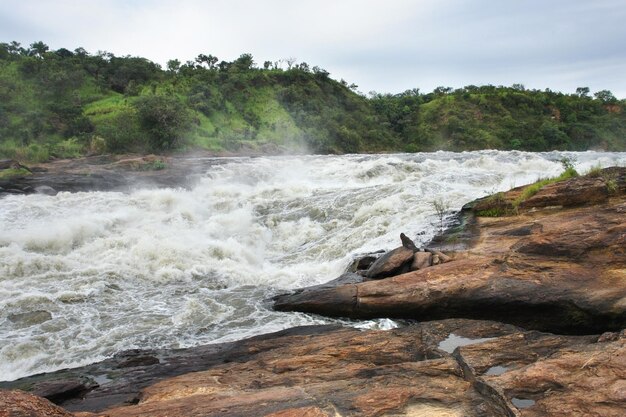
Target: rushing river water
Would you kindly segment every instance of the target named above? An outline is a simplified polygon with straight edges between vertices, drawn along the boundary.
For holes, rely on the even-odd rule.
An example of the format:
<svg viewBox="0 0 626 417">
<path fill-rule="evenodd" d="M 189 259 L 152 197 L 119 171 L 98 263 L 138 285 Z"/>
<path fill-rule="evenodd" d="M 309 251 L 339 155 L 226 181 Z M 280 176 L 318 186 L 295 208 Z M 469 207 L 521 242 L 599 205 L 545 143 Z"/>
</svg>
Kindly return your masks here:
<svg viewBox="0 0 626 417">
<path fill-rule="evenodd" d="M 0 199 L 0 380 L 11 380 L 31 374 L 87 364 L 130 348 L 179 347 L 233 340 L 298 325 L 332 322 L 326 319 L 302 314 L 272 312 L 266 301 L 270 296 L 293 288 L 325 282 L 340 275 L 356 254 L 399 246 L 399 232 L 405 232 L 419 244 L 426 244 L 440 228 L 432 203 L 437 197 L 450 205 L 451 212 L 472 199 L 561 173 L 559 158 L 572 156 L 580 173 L 594 166 L 626 165 L 626 153 L 531 153 L 486 151 L 469 153 L 277 157 L 206 160 L 206 172 L 193 189 L 138 189 L 130 193 L 105 192 L 63 193 L 56 195 L 7 196 Z M 393 326 L 388 319 L 360 323 L 364 328 Z"/>
</svg>

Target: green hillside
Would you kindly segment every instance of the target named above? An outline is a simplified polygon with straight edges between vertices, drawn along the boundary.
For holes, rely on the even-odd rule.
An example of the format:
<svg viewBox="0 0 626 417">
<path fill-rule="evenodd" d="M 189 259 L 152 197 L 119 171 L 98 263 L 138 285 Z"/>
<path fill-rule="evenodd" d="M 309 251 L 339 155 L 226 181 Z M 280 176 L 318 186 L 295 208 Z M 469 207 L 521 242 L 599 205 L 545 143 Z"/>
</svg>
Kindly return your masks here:
<svg viewBox="0 0 626 417">
<path fill-rule="evenodd" d="M 155 152 L 201 148 L 220 153 L 267 153 L 290 152 L 345 153 L 397 151 L 464 150 L 491 148 L 541 151 L 554 149 L 579 150 L 594 148 L 626 150 L 626 112 L 624 101 L 619 101 L 607 90 L 592 95 L 585 87 L 570 95 L 515 87 L 471 86 L 456 90 L 441 87 L 425 95 L 414 89 L 398 95 L 376 94 L 366 97 L 356 92 L 356 87 L 332 79 L 325 70 L 290 60 L 257 65 L 248 53 L 231 62 L 221 61 L 210 55 L 199 55 L 195 60 L 182 64 L 176 60 L 169 61 L 166 70 L 141 57 L 118 57 L 110 53 L 91 54 L 83 49 L 51 51 L 42 41 L 25 48 L 16 42 L 0 43 L 0 157 L 29 161 L 43 161 L 53 157 L 74 157 L 87 154 L 135 152 Z"/>
</svg>

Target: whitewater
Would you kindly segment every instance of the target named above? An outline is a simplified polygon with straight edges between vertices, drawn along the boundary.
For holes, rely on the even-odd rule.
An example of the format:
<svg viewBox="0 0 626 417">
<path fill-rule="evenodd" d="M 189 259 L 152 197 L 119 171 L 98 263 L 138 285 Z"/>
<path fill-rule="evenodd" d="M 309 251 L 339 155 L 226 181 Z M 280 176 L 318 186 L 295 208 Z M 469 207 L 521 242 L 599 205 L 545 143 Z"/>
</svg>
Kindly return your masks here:
<svg viewBox="0 0 626 417">
<path fill-rule="evenodd" d="M 339 276 L 358 255 L 399 246 L 399 233 L 404 232 L 420 246 L 426 245 L 440 230 L 440 221 L 432 201 L 439 200 L 449 206 L 448 219 L 464 204 L 476 198 L 561 173 L 563 156 L 571 159 L 579 173 L 598 166 L 626 165 L 626 153 L 570 152 L 537 153 L 484 151 L 460 153 L 445 152 L 383 155 L 299 156 L 205 159 L 202 177 L 188 189 L 137 188 L 130 192 L 87 192 L 46 195 L 6 196 L 0 199 L 0 381 L 8 381 L 29 375 L 96 362 L 131 348 L 176 348 L 235 340 L 299 325 L 330 323 L 338 321 L 299 313 L 273 312 L 268 298 L 291 289 L 321 283 Z M 390 320 L 341 323 L 368 328 L 388 328 L 396 325 Z"/>
</svg>

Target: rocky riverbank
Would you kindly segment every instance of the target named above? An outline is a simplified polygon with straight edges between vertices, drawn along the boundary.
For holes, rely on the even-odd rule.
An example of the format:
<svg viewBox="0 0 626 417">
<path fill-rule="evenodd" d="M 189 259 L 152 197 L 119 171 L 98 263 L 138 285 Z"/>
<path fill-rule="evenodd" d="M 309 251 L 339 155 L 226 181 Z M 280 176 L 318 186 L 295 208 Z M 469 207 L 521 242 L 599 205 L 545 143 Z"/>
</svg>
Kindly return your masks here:
<svg viewBox="0 0 626 417">
<path fill-rule="evenodd" d="M 588 176 L 550 184 L 522 200 L 523 187 L 466 205 L 460 227 L 438 240 L 438 245 L 422 252 L 403 239 L 403 247 L 373 263 L 373 258 L 353 266 L 355 271 L 331 283 L 280 296 L 273 300 L 277 309 L 355 318 L 386 317 L 408 319 L 402 327 L 387 331 L 368 331 L 330 326 L 303 327 L 223 345 L 213 345 L 178 351 L 132 351 L 101 363 L 1 384 L 4 389 L 25 389 L 63 405 L 58 409 L 46 400 L 15 391 L 0 391 L 0 416 L 50 415 L 55 416 L 365 416 L 623 416 L 626 408 L 626 230 L 626 168 L 614 168 Z M 477 213 L 500 217 L 479 217 Z"/>
<path fill-rule="evenodd" d="M 208 165 L 223 163 L 224 159 L 205 152 L 192 155 L 183 154 L 170 156 L 154 155 L 106 155 L 72 159 L 55 160 L 50 162 L 25 166 L 16 161 L 8 160 L 0 160 L 0 196 L 12 194 L 32 194 L 36 193 L 53 195 L 59 192 L 104 191 L 119 191 L 124 192 L 141 187 L 177 187 L 190 188 L 206 170 Z"/>
<path fill-rule="evenodd" d="M 521 204 L 516 215 L 473 219 L 474 211 L 490 211 L 516 199 L 522 188 L 466 206 L 467 214 L 474 222 L 476 240 L 468 250 L 457 253 L 454 262 L 443 263 L 435 268 L 420 269 L 385 279 L 302 291 L 277 297 L 274 308 L 285 311 L 300 311 L 325 315 L 358 318 L 388 317 L 421 320 L 442 319 L 452 317 L 497 320 L 531 329 L 570 334 L 586 334 L 620 330 L 626 326 L 626 281 L 624 276 L 626 259 L 626 169 L 606 170 L 616 182 L 608 188 L 603 176 L 576 178 L 547 186 Z M 390 253 L 412 253 L 407 248 L 399 248 Z M 371 277 L 371 267 L 366 276 Z"/>
</svg>

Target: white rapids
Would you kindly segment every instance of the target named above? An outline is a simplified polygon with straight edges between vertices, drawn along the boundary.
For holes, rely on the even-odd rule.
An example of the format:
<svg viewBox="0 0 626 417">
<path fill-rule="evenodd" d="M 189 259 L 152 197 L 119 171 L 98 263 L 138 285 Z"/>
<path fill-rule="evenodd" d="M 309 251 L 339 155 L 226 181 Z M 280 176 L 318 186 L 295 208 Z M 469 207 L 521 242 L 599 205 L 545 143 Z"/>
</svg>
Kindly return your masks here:
<svg viewBox="0 0 626 417">
<path fill-rule="evenodd" d="M 450 205 L 451 213 L 472 199 L 561 173 L 560 157 L 573 158 L 580 173 L 594 166 L 626 165 L 626 153 L 534 153 L 483 151 L 466 153 L 421 153 L 417 154 L 232 158 L 225 161 L 206 160 L 206 173 L 193 189 L 138 189 L 130 193 L 104 192 L 62 193 L 55 195 L 6 196 L 0 199 L 0 380 L 8 381 L 33 374 L 92 363 L 130 348 L 178 348 L 207 343 L 229 341 L 300 325 L 333 322 L 317 316 L 272 311 L 266 299 L 285 290 L 324 282 L 339 276 L 357 254 L 398 246 L 401 231 L 423 246 L 441 227 L 432 202 L 438 198 Z M 386 328 L 395 324 L 387 319 L 352 324 L 356 326 Z"/>
</svg>

